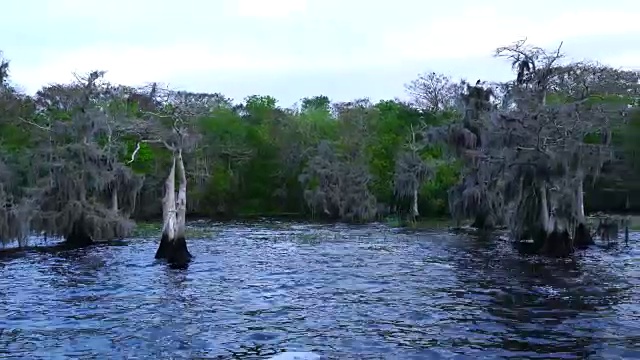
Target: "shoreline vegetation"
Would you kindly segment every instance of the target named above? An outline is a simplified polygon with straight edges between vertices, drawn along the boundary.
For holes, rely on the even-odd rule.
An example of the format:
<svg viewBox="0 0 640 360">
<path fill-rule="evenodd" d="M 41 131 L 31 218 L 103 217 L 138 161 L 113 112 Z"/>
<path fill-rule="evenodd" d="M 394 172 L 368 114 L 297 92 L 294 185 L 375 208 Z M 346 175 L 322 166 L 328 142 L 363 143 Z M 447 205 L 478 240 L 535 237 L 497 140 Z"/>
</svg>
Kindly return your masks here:
<svg viewBox="0 0 640 360">
<path fill-rule="evenodd" d="M 32 233 L 52 238 L 62 238 L 69 249 L 127 237 L 134 233 L 155 232 L 160 244 L 154 257 L 182 269 L 191 261 L 186 239 L 197 236 L 186 218 L 250 220 L 263 217 L 361 224 L 376 222 L 415 228 L 449 227 L 452 222 L 485 231 L 504 231 L 514 243 L 531 242 L 526 252 L 562 258 L 595 244 L 594 234 L 615 234 L 622 225 L 620 216 L 594 217 L 596 213 L 640 213 L 640 94 L 640 72 L 614 68 L 591 61 L 571 62 L 564 57 L 561 44 L 555 49 L 543 49 L 521 40 L 495 50 L 494 55 L 513 69 L 513 79 L 503 82 L 458 80 L 430 71 L 406 85 L 411 101 L 359 99 L 338 103 L 323 95 L 302 99 L 300 103 L 285 109 L 272 96 L 252 95 L 239 102 L 218 93 L 196 93 L 166 89 L 156 82 L 138 88 L 106 82 L 105 71 L 93 71 L 68 84 L 50 84 L 33 95 L 24 94 L 10 81 L 9 62 L 0 57 L 0 243 L 27 246 Z M 161 219 L 161 226 L 144 224 L 144 219 Z M 639 227 L 635 217 L 630 229 Z"/>
<path fill-rule="evenodd" d="M 289 223 L 304 223 L 322 225 L 333 224 L 337 222 L 307 218 L 300 214 L 287 213 L 281 214 L 272 213 L 262 214 L 253 213 L 239 216 L 233 219 L 215 219 L 200 217 L 192 217 L 187 219 L 186 237 L 194 239 L 210 238 L 213 242 L 218 231 L 206 225 L 233 224 L 239 222 L 246 222 L 265 221 L 270 222 L 281 221 Z M 466 221 L 458 227 L 453 219 L 447 217 L 433 218 L 423 218 L 410 222 L 397 217 L 389 217 L 374 223 L 384 224 L 392 228 L 402 228 L 416 230 L 431 230 L 452 231 L 464 229 L 473 230 L 472 221 Z M 162 230 L 163 226 L 162 219 L 136 222 L 135 227 L 126 239 L 116 239 L 105 241 L 96 241 L 96 244 L 123 244 L 123 241 L 135 241 L 135 239 L 156 237 Z M 30 251 L 45 251 L 70 249 L 61 238 L 52 243 L 48 241 L 44 244 L 21 246 L 17 243 L 0 245 L 0 256 Z M 586 216 L 593 228 L 597 226 L 599 219 L 603 216 L 615 218 L 622 217 L 629 218 L 628 228 L 630 232 L 640 232 L 640 213 L 627 215 L 619 214 L 606 214 Z M 368 227 L 372 223 L 354 224 Z"/>
</svg>

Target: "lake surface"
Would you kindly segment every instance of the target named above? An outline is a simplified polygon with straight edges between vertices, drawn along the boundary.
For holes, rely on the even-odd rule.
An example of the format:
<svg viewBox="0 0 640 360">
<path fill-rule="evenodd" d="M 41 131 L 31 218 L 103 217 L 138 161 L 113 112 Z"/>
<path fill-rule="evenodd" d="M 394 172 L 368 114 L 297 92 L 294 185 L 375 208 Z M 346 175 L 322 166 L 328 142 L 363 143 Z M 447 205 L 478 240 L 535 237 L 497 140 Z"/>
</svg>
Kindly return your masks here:
<svg viewBox="0 0 640 360">
<path fill-rule="evenodd" d="M 217 234 L 200 239 L 190 239 L 189 246 L 196 259 L 187 270 L 173 270 L 153 259 L 158 239 L 132 239 L 119 246 L 102 246 L 66 252 L 36 252 L 0 257 L 0 358 L 31 359 L 264 359 L 282 351 L 311 351 L 327 359 L 411 359 L 558 358 L 629 359 L 640 358 L 640 236 L 633 234 L 630 245 L 610 249 L 594 248 L 567 261 L 518 256 L 506 242 L 438 231 L 413 232 L 381 226 L 312 225 L 272 222 L 241 225 L 213 225 Z"/>
</svg>

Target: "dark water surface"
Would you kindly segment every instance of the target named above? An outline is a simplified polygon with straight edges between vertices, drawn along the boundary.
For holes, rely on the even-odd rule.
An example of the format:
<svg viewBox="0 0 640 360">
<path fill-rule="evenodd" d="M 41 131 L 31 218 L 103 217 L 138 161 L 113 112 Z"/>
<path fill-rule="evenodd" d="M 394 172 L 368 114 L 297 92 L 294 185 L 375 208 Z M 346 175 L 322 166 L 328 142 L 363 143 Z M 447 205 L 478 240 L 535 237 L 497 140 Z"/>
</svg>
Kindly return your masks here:
<svg viewBox="0 0 640 360">
<path fill-rule="evenodd" d="M 158 239 L 133 239 L 120 246 L 100 246 L 83 250 L 0 257 L 0 358 L 33 359 L 147 359 L 262 359 L 281 351 L 312 351 L 327 359 L 564 358 L 625 359 L 640 358 L 640 239 L 634 238 L 630 247 L 595 249 L 567 261 L 517 256 L 505 242 L 437 232 L 404 232 L 381 226 L 359 227 L 266 223 L 249 225 L 217 226 L 218 234 L 211 239 L 192 239 L 188 245 L 196 258 L 188 270 L 173 270 L 153 261 Z"/>
</svg>

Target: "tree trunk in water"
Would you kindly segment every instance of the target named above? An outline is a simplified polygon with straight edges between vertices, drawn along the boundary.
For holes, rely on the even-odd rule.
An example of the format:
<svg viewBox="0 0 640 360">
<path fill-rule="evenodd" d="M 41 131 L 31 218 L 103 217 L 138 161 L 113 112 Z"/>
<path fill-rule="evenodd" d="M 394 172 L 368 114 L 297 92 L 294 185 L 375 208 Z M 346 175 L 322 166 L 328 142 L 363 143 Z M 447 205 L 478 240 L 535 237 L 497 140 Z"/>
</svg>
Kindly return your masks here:
<svg viewBox="0 0 640 360">
<path fill-rule="evenodd" d="M 474 221 L 471 226 L 477 229 L 482 230 L 490 230 L 494 228 L 495 226 L 491 220 L 491 217 L 486 214 L 487 213 L 482 212 L 478 214 L 475 217 Z"/>
<path fill-rule="evenodd" d="M 591 235 L 586 219 L 584 208 L 584 189 L 582 177 L 579 182 L 576 197 L 577 201 L 578 215 L 578 223 L 575 229 L 574 234 L 574 245 L 576 248 L 583 249 L 595 243 Z"/>
<path fill-rule="evenodd" d="M 549 221 L 550 226 L 552 226 L 552 230 L 547 232 L 544 240 L 544 244 L 541 250 L 541 254 L 554 257 L 565 257 L 571 255 L 574 251 L 573 242 L 567 226 L 563 222 L 551 217 Z"/>
<path fill-rule="evenodd" d="M 545 182 L 540 188 L 540 211 L 541 223 L 543 231 L 541 233 L 544 238 L 536 240 L 543 242 L 539 253 L 546 255 L 556 257 L 566 257 L 574 252 L 573 244 L 569 230 L 568 224 L 564 221 L 555 217 L 550 214 L 548 196 Z"/>
<path fill-rule="evenodd" d="M 578 218 L 579 222 L 586 222 L 586 217 L 584 207 L 584 181 L 581 179 L 578 184 L 577 194 L 576 194 L 578 213 Z"/>
<path fill-rule="evenodd" d="M 418 191 L 416 188 L 413 192 L 412 205 L 412 216 L 416 218 L 419 216 L 418 201 Z"/>
<path fill-rule="evenodd" d="M 65 237 L 65 246 L 73 248 L 79 248 L 89 246 L 95 244 L 92 238 L 89 234 L 84 223 L 84 218 L 82 218 L 77 221 L 73 225 L 71 233 Z"/>
<path fill-rule="evenodd" d="M 163 200 L 163 229 L 160 244 L 155 256 L 156 259 L 166 259 L 172 266 L 179 267 L 186 267 L 190 261 L 192 257 L 187 248 L 185 236 L 186 222 L 186 176 L 181 151 L 179 151 L 177 156 L 174 155 L 172 167 L 165 183 L 165 194 Z M 176 200 L 175 183 L 176 161 L 178 166 L 179 186 Z"/>
<path fill-rule="evenodd" d="M 418 190 L 414 189 L 412 196 L 412 200 L 410 216 L 410 221 L 415 222 L 417 219 L 419 215 L 418 204 Z"/>
<path fill-rule="evenodd" d="M 119 209 L 118 200 L 118 195 L 117 188 L 114 188 L 112 191 L 112 210 L 116 213 L 118 213 Z"/>
</svg>

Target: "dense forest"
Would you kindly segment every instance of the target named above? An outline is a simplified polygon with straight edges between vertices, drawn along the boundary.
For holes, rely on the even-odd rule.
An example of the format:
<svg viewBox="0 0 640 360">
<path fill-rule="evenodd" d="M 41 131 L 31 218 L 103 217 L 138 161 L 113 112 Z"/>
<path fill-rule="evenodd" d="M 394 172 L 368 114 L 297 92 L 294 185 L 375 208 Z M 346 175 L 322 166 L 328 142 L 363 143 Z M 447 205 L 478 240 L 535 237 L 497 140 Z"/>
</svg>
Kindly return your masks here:
<svg viewBox="0 0 640 360">
<path fill-rule="evenodd" d="M 32 233 L 63 238 L 78 245 L 127 236 L 138 220 L 164 219 L 164 240 L 184 239 L 184 222 L 186 217 L 233 218 L 258 215 L 285 216 L 354 222 L 378 221 L 393 216 L 405 219 L 452 216 L 458 222 L 469 220 L 478 228 L 507 227 L 514 239 L 535 238 L 538 252 L 564 253 L 591 240 L 583 235 L 586 211 L 640 211 L 639 174 L 635 153 L 640 149 L 636 136 L 640 133 L 638 73 L 587 62 L 566 62 L 560 49 L 545 50 L 520 41 L 495 51 L 515 71 L 512 82 L 477 81 L 473 84 L 436 73 L 425 73 L 407 85 L 411 101 L 387 100 L 373 103 L 365 98 L 337 104 L 325 96 L 303 98 L 297 106 L 282 108 L 274 97 L 254 95 L 238 103 L 218 93 L 208 94 L 171 91 L 156 83 L 137 88 L 107 83 L 101 70 L 78 76 L 71 84 L 49 84 L 32 96 L 19 92 L 11 80 L 9 61 L 0 59 L 0 240 L 24 243 Z"/>
</svg>

